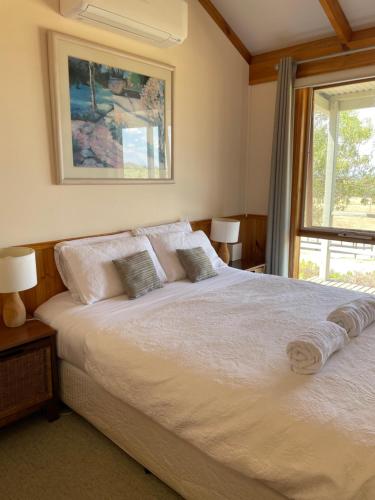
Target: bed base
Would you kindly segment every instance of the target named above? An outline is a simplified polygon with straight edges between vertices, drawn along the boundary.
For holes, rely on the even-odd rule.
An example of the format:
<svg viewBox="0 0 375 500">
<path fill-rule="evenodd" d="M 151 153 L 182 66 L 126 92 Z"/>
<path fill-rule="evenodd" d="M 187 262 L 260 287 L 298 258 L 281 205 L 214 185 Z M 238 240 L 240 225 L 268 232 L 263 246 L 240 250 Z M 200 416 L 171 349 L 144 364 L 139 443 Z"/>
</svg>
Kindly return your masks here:
<svg viewBox="0 0 375 500">
<path fill-rule="evenodd" d="M 280 500 L 286 498 L 255 479 L 245 476 L 217 462 L 190 444 L 161 426 L 139 411 L 111 395 L 89 377 L 86 373 L 67 362 L 60 360 L 59 364 L 61 391 L 61 399 L 70 407 L 94 426 L 129 455 L 186 499 L 197 500 Z"/>
</svg>

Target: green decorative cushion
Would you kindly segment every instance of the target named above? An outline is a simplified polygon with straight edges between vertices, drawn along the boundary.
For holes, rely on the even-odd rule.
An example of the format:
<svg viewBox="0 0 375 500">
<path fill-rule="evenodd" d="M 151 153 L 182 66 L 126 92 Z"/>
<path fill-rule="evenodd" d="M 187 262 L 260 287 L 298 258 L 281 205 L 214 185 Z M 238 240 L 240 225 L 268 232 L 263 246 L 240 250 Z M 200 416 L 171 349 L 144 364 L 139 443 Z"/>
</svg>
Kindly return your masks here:
<svg viewBox="0 0 375 500">
<path fill-rule="evenodd" d="M 190 281 L 195 282 L 201 281 L 212 277 L 217 276 L 217 274 L 213 267 L 209 258 L 201 246 L 196 248 L 186 249 L 178 249 L 176 250 L 178 258 L 188 277 Z"/>
<path fill-rule="evenodd" d="M 127 257 L 113 261 L 114 264 L 118 272 L 126 293 L 130 299 L 135 299 L 155 289 L 162 288 L 162 284 L 160 280 L 148 251 L 146 250 Z"/>
</svg>

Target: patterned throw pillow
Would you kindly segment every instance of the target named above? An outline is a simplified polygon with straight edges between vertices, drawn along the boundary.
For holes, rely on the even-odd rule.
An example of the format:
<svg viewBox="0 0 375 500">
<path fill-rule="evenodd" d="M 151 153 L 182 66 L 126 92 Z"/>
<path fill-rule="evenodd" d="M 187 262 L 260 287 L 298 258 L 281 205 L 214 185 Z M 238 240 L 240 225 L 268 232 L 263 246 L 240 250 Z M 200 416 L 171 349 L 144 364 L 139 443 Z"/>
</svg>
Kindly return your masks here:
<svg viewBox="0 0 375 500">
<path fill-rule="evenodd" d="M 113 262 L 118 272 L 126 293 L 130 299 L 135 299 L 155 289 L 162 288 L 162 284 L 160 280 L 148 251 L 147 250 L 113 261 Z"/>
<path fill-rule="evenodd" d="M 217 274 L 213 267 L 209 258 L 201 246 L 189 249 L 178 249 L 176 250 L 178 258 L 188 277 L 190 281 L 195 282 L 201 281 L 212 277 L 217 276 Z"/>
</svg>

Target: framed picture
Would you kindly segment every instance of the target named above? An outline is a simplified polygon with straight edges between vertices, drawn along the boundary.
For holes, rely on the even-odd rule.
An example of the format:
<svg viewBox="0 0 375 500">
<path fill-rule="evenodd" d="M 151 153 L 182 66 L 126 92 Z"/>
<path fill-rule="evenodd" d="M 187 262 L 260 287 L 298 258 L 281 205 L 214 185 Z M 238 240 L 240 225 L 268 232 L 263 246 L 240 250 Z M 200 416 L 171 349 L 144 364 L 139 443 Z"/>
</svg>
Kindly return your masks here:
<svg viewBox="0 0 375 500">
<path fill-rule="evenodd" d="M 104 47 L 56 32 L 49 32 L 48 42 L 52 101 L 57 159 L 57 180 L 61 184 L 148 183 L 162 183 L 173 182 L 173 132 L 172 123 L 173 67 Z"/>
</svg>

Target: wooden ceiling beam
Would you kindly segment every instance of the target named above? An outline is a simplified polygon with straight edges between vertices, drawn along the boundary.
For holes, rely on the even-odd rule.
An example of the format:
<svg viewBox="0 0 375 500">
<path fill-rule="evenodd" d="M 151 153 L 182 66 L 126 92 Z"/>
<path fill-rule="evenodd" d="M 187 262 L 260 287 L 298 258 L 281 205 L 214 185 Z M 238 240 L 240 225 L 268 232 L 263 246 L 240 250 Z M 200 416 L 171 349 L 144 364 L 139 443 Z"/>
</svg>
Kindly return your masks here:
<svg viewBox="0 0 375 500">
<path fill-rule="evenodd" d="M 281 58 L 289 56 L 294 58 L 296 61 L 329 55 L 342 51 L 342 45 L 338 40 L 336 36 L 333 36 L 328 38 L 320 39 L 291 46 L 252 56 L 251 65 L 255 65 L 267 63 L 278 63 Z"/>
<path fill-rule="evenodd" d="M 352 36 L 352 30 L 338 0 L 319 0 L 319 1 L 335 32 L 339 40 L 345 45 L 351 40 Z"/>
<path fill-rule="evenodd" d="M 297 78 L 305 77 L 328 73 L 366 66 L 373 65 L 375 64 L 375 49 L 370 49 L 370 50 L 352 53 L 346 53 L 340 56 L 334 56 L 323 60 L 311 61 L 299 64 L 297 68 Z M 250 65 L 250 84 L 253 85 L 277 80 L 277 72 L 274 64 L 268 63 L 266 64 Z"/>
<path fill-rule="evenodd" d="M 375 49 L 369 49 L 371 50 L 354 53 L 348 53 L 342 56 L 329 58 L 324 60 L 307 62 L 298 66 L 297 71 L 297 78 L 299 78 L 340 71 L 356 68 L 367 66 L 375 64 Z"/>
<path fill-rule="evenodd" d="M 344 70 L 343 64 L 349 64 L 349 60 L 352 67 L 359 67 L 363 65 L 375 64 L 374 51 L 364 51 L 365 56 L 361 56 L 360 53 L 348 54 L 349 58 L 344 56 L 334 57 L 334 55 L 346 50 L 336 36 L 326 38 L 304 43 L 265 53 L 252 56 L 252 60 L 250 66 L 250 84 L 256 84 L 277 80 L 277 75 L 276 66 L 282 57 L 292 56 L 297 62 L 332 55 L 333 57 L 323 61 L 312 61 L 299 66 L 298 76 L 301 76 L 302 67 L 307 71 L 315 71 L 322 67 L 325 73 L 331 62 L 333 62 L 336 69 L 331 69 L 336 72 L 338 67 Z M 352 32 L 351 40 L 346 44 L 351 50 L 375 47 L 375 27 Z"/>
<path fill-rule="evenodd" d="M 347 43 L 348 47 L 353 50 L 354 49 L 359 49 L 368 47 L 375 46 L 375 27 L 371 27 L 373 28 L 369 28 L 353 32 L 351 40 Z"/>
<path fill-rule="evenodd" d="M 253 56 L 250 66 L 250 84 L 256 84 L 277 80 L 277 73 L 276 66 L 282 57 L 291 57 L 298 62 L 303 60 L 326 56 L 337 53 L 342 51 L 342 45 L 335 36 L 327 38 L 313 41 L 300 44 Z"/>
<path fill-rule="evenodd" d="M 250 64 L 252 57 L 250 52 L 221 14 L 211 1 L 212 0 L 199 0 L 199 2 L 202 6 L 207 12 L 217 25 L 247 62 Z"/>
</svg>

